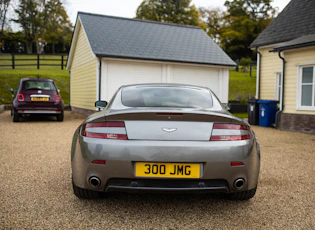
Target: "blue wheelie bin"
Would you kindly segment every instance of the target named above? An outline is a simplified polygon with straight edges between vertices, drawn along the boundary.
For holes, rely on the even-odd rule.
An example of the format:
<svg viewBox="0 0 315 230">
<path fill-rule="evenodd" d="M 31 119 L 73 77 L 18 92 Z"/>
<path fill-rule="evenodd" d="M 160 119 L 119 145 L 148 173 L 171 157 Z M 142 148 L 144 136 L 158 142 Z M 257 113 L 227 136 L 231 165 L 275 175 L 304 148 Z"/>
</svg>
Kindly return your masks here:
<svg viewBox="0 0 315 230">
<path fill-rule="evenodd" d="M 259 126 L 268 127 L 275 123 L 275 118 L 277 110 L 277 105 L 278 101 L 272 100 L 258 100 L 257 102 L 259 105 Z"/>
</svg>

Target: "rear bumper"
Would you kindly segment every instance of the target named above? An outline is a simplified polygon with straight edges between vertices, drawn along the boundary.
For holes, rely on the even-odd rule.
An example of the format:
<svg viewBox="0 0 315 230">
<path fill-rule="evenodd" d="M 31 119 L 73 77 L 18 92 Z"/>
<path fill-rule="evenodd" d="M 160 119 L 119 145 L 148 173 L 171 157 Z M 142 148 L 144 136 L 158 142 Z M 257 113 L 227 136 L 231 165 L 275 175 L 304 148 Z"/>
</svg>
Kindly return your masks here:
<svg viewBox="0 0 315 230">
<path fill-rule="evenodd" d="M 122 191 L 133 191 L 144 192 L 148 191 L 157 192 L 219 192 L 228 193 L 249 190 L 257 186 L 260 167 L 259 151 L 255 140 L 233 141 L 228 142 L 220 141 L 215 142 L 205 141 L 170 141 L 166 142 L 162 141 L 147 141 L 129 140 L 125 141 L 115 140 L 103 140 L 83 137 L 76 133 L 73 140 L 71 155 L 72 175 L 74 184 L 78 187 L 101 192 Z M 153 178 L 140 178 L 135 176 L 135 162 L 161 162 L 198 163 L 202 164 L 202 170 L 201 177 L 197 179 L 175 179 Z M 242 189 L 236 189 L 233 185 L 235 181 L 240 178 L 244 179 L 245 183 Z M 102 183 L 97 188 L 89 183 L 91 177 L 98 177 Z M 106 160 L 106 165 L 98 165 L 89 163 L 96 159 Z M 231 161 L 242 161 L 245 165 L 236 167 L 231 167 Z M 113 181 L 121 181 L 114 184 Z"/>
<path fill-rule="evenodd" d="M 51 114 L 51 115 L 63 113 L 64 107 L 63 103 L 53 103 L 51 102 L 42 104 L 38 103 L 35 104 L 31 102 L 20 102 L 16 103 L 13 103 L 13 107 L 16 112 L 20 114 Z"/>
<path fill-rule="evenodd" d="M 63 112 L 60 110 L 18 110 L 16 111 L 20 114 L 59 114 Z"/>
<path fill-rule="evenodd" d="M 113 192 L 117 191 L 128 192 L 191 192 L 213 192 L 228 193 L 229 191 L 228 183 L 223 180 L 182 180 L 162 179 L 158 180 L 146 179 L 109 179 L 105 187 L 105 192 Z"/>
</svg>

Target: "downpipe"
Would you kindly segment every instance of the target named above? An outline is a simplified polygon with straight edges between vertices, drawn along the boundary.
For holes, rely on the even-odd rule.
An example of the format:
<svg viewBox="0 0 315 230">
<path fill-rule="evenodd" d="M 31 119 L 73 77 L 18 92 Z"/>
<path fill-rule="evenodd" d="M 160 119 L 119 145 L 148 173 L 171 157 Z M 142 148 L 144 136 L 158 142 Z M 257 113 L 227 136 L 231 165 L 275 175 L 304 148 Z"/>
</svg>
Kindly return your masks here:
<svg viewBox="0 0 315 230">
<path fill-rule="evenodd" d="M 285 73 L 285 68 L 286 62 L 284 58 L 284 57 L 281 56 L 281 51 L 279 51 L 278 54 L 279 57 L 282 61 L 282 74 L 281 79 L 282 77 L 281 81 L 282 85 L 281 86 L 281 93 L 280 100 L 281 98 L 280 107 L 279 111 L 276 112 L 275 122 L 275 126 L 277 129 L 278 125 L 278 117 L 282 112 L 284 108 L 284 89 Z"/>
</svg>

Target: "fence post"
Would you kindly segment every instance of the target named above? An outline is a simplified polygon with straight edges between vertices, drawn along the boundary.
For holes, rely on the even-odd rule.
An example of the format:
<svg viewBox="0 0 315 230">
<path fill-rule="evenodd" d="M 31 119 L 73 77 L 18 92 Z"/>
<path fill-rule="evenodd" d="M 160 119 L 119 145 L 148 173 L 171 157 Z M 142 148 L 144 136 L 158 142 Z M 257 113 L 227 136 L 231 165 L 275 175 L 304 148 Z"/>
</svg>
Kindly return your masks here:
<svg viewBox="0 0 315 230">
<path fill-rule="evenodd" d="M 240 62 L 238 58 L 236 61 L 236 65 L 235 69 L 238 73 L 239 69 L 239 64 Z"/>
<path fill-rule="evenodd" d="M 12 55 L 12 69 L 15 69 L 15 61 L 14 57 L 15 59 L 14 53 L 10 54 Z"/>
<path fill-rule="evenodd" d="M 61 68 L 63 71 L 64 67 L 64 55 L 62 55 L 61 58 Z"/>
<path fill-rule="evenodd" d="M 37 54 L 37 69 L 40 69 L 40 56 L 41 55 Z"/>
<path fill-rule="evenodd" d="M 250 77 L 252 77 L 252 62 L 250 65 Z"/>
</svg>

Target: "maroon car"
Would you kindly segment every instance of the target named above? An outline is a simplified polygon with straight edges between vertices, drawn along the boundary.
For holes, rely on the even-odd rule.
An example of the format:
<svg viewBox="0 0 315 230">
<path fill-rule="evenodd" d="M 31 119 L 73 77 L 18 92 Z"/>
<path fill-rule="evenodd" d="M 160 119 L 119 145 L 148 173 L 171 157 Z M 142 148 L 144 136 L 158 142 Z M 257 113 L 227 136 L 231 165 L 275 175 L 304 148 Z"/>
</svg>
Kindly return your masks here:
<svg viewBox="0 0 315 230">
<path fill-rule="evenodd" d="M 26 115 L 38 114 L 47 115 L 53 115 L 57 117 L 57 121 L 63 121 L 64 115 L 64 105 L 59 92 L 56 87 L 52 79 L 34 78 L 22 78 L 20 80 L 18 88 L 16 92 L 11 88 L 9 89 L 15 97 L 12 104 L 12 110 L 13 122 L 18 122 L 21 116 Z"/>
</svg>

